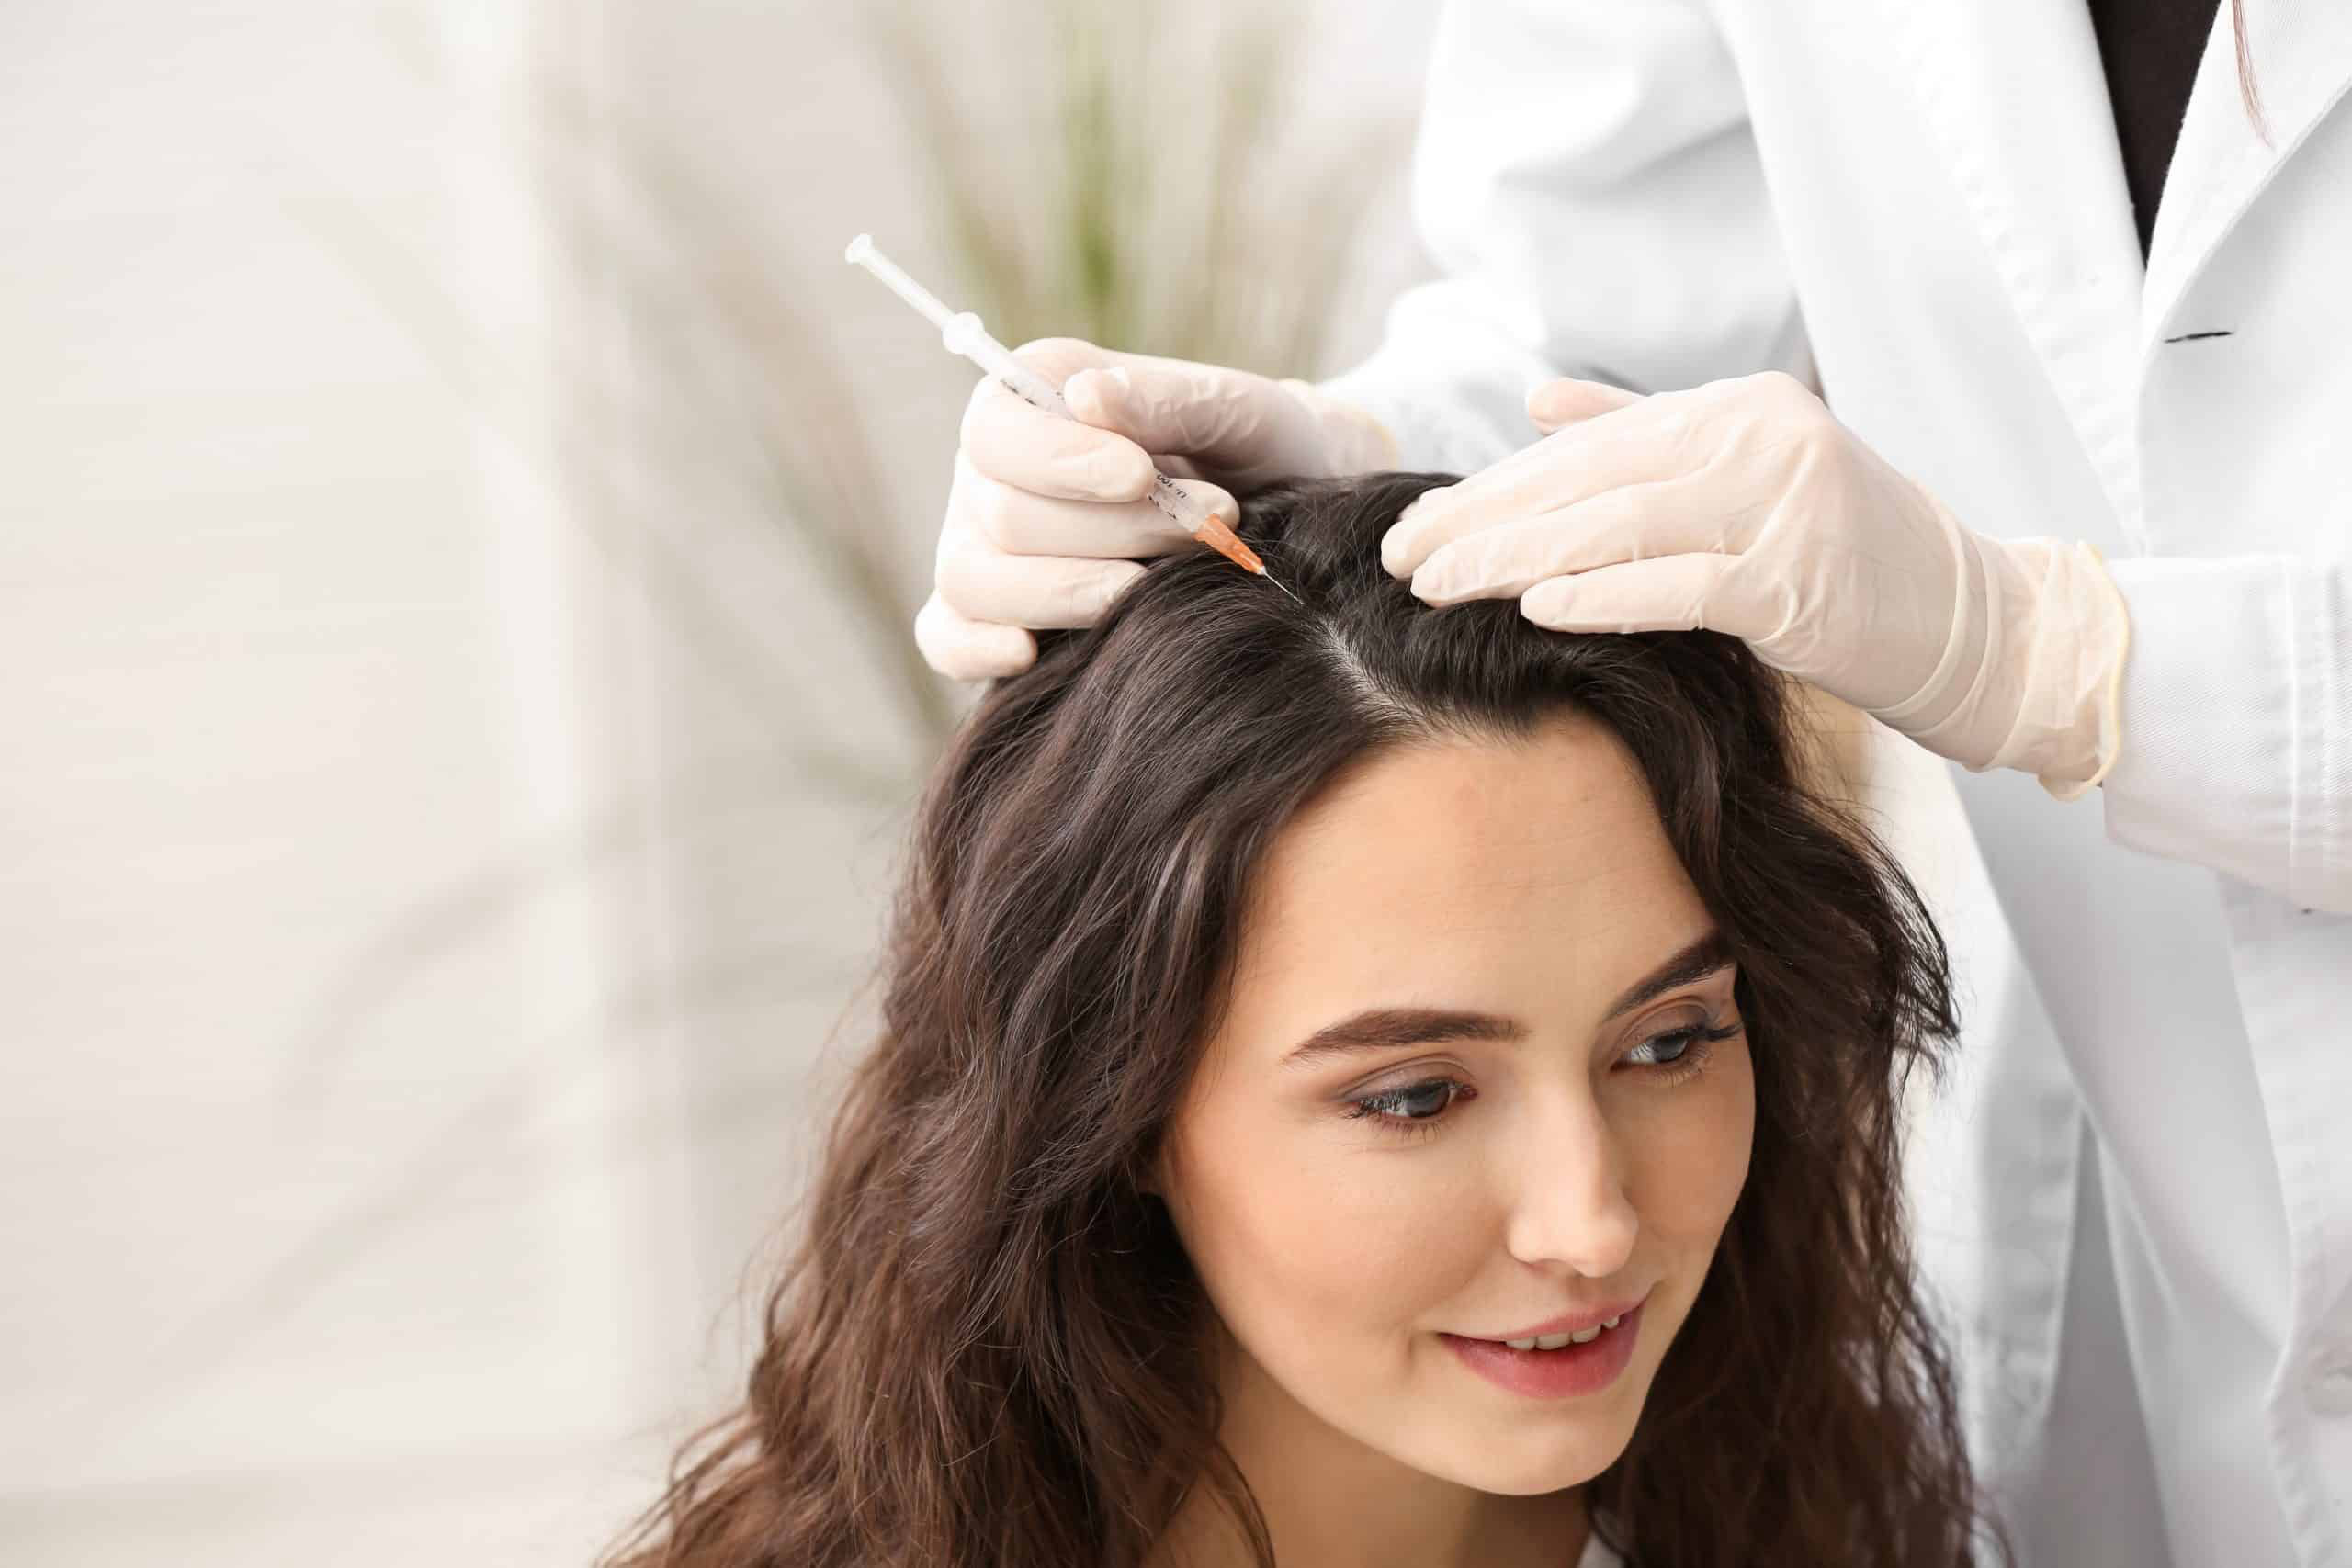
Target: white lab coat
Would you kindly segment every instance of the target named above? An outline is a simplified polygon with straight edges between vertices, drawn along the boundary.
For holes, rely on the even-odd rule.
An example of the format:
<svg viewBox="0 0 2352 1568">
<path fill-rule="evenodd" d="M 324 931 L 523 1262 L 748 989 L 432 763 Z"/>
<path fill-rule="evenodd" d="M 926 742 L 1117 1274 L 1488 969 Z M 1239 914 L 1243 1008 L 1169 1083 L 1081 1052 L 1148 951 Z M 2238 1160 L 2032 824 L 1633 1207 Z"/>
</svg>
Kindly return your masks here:
<svg viewBox="0 0 2352 1568">
<path fill-rule="evenodd" d="M 1460 0 L 1439 24 L 1415 168 L 1416 218 L 1443 276 L 1396 300 L 1381 349 L 1327 389 L 1383 414 L 1404 440 L 1406 467 L 1470 470 L 1530 440 L 1524 389 L 1564 372 L 1655 391 L 1774 367 L 1813 377 L 1842 420 L 1984 533 L 2087 539 L 2103 550 L 2132 611 L 2121 762 L 2092 798 L 2061 805 L 2020 774 L 1953 773 L 1975 843 L 1945 912 L 1970 1007 L 1959 1083 L 1930 1112 L 1913 1170 L 1931 1286 L 1950 1307 L 1964 1370 L 1972 1448 L 2030 1565 L 2352 1565 L 2352 0 L 2245 0 L 2267 146 L 2241 104 L 2227 0 L 2199 72 L 2143 275 L 2095 40 L 2083 0 Z"/>
</svg>

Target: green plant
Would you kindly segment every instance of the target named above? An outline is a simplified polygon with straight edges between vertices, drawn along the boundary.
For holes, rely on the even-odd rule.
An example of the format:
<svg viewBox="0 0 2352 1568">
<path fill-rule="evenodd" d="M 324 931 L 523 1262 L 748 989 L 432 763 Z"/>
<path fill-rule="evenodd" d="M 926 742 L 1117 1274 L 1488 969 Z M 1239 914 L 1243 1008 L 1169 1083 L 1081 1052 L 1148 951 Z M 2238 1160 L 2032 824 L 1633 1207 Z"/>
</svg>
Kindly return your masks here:
<svg viewBox="0 0 2352 1568">
<path fill-rule="evenodd" d="M 1204 360 L 1286 376 L 1324 370 L 1337 297 L 1373 196 L 1401 156 L 1407 127 L 1401 117 L 1354 127 L 1343 148 L 1311 151 L 1292 144 L 1296 108 L 1284 94 L 1309 68 L 1301 12 L 1293 5 L 1194 6 L 1078 0 L 986 6 L 987 55 L 959 51 L 922 0 L 880 0 L 867 10 L 868 35 L 904 118 L 926 156 L 922 174 L 969 299 L 1004 342 L 1064 333 L 1129 350 Z"/>
</svg>

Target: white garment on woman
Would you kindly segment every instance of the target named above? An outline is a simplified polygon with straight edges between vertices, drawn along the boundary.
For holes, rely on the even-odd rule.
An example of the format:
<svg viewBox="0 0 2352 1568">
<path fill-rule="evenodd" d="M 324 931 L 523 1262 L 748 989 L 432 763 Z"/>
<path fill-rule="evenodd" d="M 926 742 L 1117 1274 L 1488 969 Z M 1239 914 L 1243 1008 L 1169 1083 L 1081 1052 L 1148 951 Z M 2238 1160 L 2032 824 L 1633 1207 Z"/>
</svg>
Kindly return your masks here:
<svg viewBox="0 0 2352 1568">
<path fill-rule="evenodd" d="M 1984 534 L 2088 539 L 2107 555 L 2134 618 L 2121 761 L 2095 801 L 2061 806 L 2023 775 L 1955 773 L 1974 840 L 1943 917 L 1961 964 L 1969 1020 L 1960 1080 L 1934 1110 L 1913 1171 L 1932 1285 L 1949 1307 L 1964 1368 L 1972 1448 L 2030 1565 L 2352 1564 L 2352 3 L 2244 0 L 2263 128 L 2242 101 L 2227 2 L 2197 75 L 2143 274 L 2093 30 L 2080 0 L 1459 0 L 1440 23 L 1416 167 L 1416 215 L 1443 276 L 1398 299 L 1378 353 L 1326 388 L 1389 421 L 1412 468 L 1471 470 L 1532 439 L 1522 394 L 1560 373 L 1657 391 L 1771 367 L 1812 377 L 1847 424 Z"/>
</svg>

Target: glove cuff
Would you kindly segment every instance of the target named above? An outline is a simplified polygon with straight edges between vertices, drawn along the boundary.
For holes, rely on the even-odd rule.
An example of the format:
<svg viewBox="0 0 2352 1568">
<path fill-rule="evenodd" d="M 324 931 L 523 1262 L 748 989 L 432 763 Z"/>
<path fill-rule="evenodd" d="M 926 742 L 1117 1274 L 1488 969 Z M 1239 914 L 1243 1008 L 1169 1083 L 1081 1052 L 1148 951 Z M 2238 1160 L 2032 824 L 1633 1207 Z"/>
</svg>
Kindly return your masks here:
<svg viewBox="0 0 2352 1568">
<path fill-rule="evenodd" d="M 2051 539 L 1992 540 L 1962 529 L 1955 534 L 1963 558 L 1951 639 L 1935 677 L 1912 700 L 1878 715 L 1924 745 L 1978 772 L 2004 766 L 2031 773 L 2059 800 L 2075 800 L 2097 785 L 2112 767 L 2121 749 L 2120 689 L 2130 635 L 2128 608 L 2094 547 Z M 1970 684 L 1955 702 L 1949 687 L 1965 671 Z"/>
<path fill-rule="evenodd" d="M 2127 606 L 2095 546 L 2079 542 L 2068 547 L 2050 540 L 2047 568 L 2040 581 L 2033 641 L 2018 717 L 1989 764 L 2030 770 L 2055 798 L 2068 802 L 2087 794 L 2109 773 L 2121 751 L 2121 687 L 2132 632 Z"/>
</svg>

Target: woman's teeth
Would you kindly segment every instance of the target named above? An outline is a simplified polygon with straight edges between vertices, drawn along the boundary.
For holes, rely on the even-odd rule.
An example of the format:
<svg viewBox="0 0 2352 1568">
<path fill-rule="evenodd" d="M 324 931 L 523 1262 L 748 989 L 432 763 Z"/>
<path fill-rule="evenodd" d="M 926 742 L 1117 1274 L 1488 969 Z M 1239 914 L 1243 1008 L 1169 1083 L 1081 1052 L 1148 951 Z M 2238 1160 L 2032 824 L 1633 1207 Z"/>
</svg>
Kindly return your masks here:
<svg viewBox="0 0 2352 1568">
<path fill-rule="evenodd" d="M 1539 1349 L 1549 1350 L 1560 1348 L 1571 1343 L 1579 1344 L 1587 1343 L 1597 1337 L 1603 1330 L 1616 1327 L 1622 1317 L 1610 1317 L 1600 1325 L 1581 1331 L 1503 1341 L 1510 1348 L 1521 1350 Z"/>
</svg>

